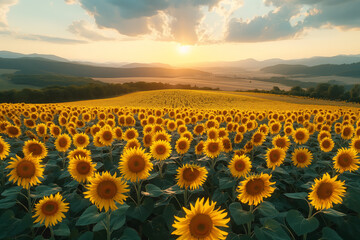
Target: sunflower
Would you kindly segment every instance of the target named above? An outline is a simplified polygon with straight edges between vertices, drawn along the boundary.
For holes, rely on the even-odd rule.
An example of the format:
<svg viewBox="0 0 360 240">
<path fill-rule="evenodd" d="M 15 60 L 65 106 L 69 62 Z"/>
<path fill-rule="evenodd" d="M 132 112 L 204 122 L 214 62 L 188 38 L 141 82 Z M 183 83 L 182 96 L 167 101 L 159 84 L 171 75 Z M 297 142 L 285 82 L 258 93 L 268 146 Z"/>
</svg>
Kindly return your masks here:
<svg viewBox="0 0 360 240">
<path fill-rule="evenodd" d="M 48 152 L 44 144 L 41 142 L 34 140 L 30 140 L 26 141 L 23 148 L 23 152 L 25 156 L 27 156 L 31 154 L 34 158 L 42 159 L 46 157 Z"/>
<path fill-rule="evenodd" d="M 100 135 L 98 134 L 96 134 L 93 139 L 93 142 L 94 146 L 99 147 L 104 147 L 105 146 L 100 140 Z"/>
<path fill-rule="evenodd" d="M 270 182 L 271 175 L 261 173 L 260 175 L 254 175 L 248 176 L 243 182 L 242 180 L 240 184 L 237 191 L 239 192 L 238 198 L 242 203 L 246 203 L 250 205 L 255 205 L 255 206 L 262 202 L 264 198 L 271 196 L 275 189 L 275 187 L 270 186 L 276 183 L 274 182 Z"/>
<path fill-rule="evenodd" d="M 121 128 L 122 127 L 117 127 L 115 128 L 114 129 L 115 139 L 120 140 L 122 140 L 123 136 L 123 132 Z"/>
<path fill-rule="evenodd" d="M 352 138 L 354 134 L 355 130 L 353 126 L 351 125 L 346 125 L 344 126 L 343 127 L 341 133 L 341 137 L 346 140 L 348 140 Z"/>
<path fill-rule="evenodd" d="M 204 124 L 198 124 L 194 127 L 193 132 L 195 135 L 201 135 L 205 132 L 205 128 Z"/>
<path fill-rule="evenodd" d="M 280 131 L 282 127 L 281 123 L 279 122 L 275 122 L 269 125 L 271 135 L 272 134 L 278 134 Z"/>
<path fill-rule="evenodd" d="M 334 162 L 334 167 L 338 172 L 342 173 L 345 171 L 356 171 L 359 167 L 358 162 L 359 164 L 359 158 L 357 157 L 357 153 L 354 149 L 348 148 L 350 149 L 340 148 L 342 149 L 338 149 L 337 155 L 333 158 Z"/>
<path fill-rule="evenodd" d="M 21 131 L 19 127 L 17 126 L 12 125 L 8 125 L 7 127 L 6 125 L 6 133 L 9 137 L 13 138 L 17 138 L 21 135 Z"/>
<path fill-rule="evenodd" d="M 41 123 L 37 125 L 36 128 L 36 132 L 39 137 L 42 137 L 46 135 L 47 131 L 47 126 L 43 123 Z"/>
<path fill-rule="evenodd" d="M 78 157 L 89 158 L 91 157 L 91 152 L 89 150 L 82 148 L 77 148 L 73 150 L 68 153 L 68 158 L 71 159 Z"/>
<path fill-rule="evenodd" d="M 269 127 L 265 124 L 261 124 L 258 129 L 259 131 L 265 133 L 263 134 L 268 135 L 269 131 Z"/>
<path fill-rule="evenodd" d="M 323 138 L 319 144 L 322 151 L 325 152 L 329 152 L 333 149 L 334 145 L 334 141 L 330 138 L 327 137 Z"/>
<path fill-rule="evenodd" d="M 96 164 L 92 163 L 92 162 L 90 157 L 85 157 L 77 156 L 75 157 L 70 159 L 69 163 L 68 170 L 71 176 L 77 181 L 81 183 L 92 177 L 94 173 Z"/>
<path fill-rule="evenodd" d="M 187 138 L 189 141 L 191 143 L 193 139 L 193 136 L 191 132 L 187 131 L 184 132 L 179 136 Z"/>
<path fill-rule="evenodd" d="M 52 193 L 49 197 L 45 197 L 39 201 L 40 202 L 35 205 L 35 213 L 33 217 L 34 218 L 38 218 L 33 222 L 37 223 L 38 222 L 43 223 L 45 220 L 45 225 L 47 228 L 50 224 L 50 226 L 55 226 L 59 221 L 60 223 L 64 217 L 65 219 L 65 217 L 64 213 L 68 212 L 69 208 L 68 205 L 69 204 L 64 202 L 62 197 L 59 192 L 53 196 Z"/>
<path fill-rule="evenodd" d="M 153 136 L 152 140 L 155 141 L 161 140 L 169 142 L 171 142 L 171 135 L 169 134 L 164 130 L 163 131 L 159 131 L 153 134 Z"/>
<path fill-rule="evenodd" d="M 211 158 L 214 158 L 218 156 L 222 150 L 223 148 L 222 143 L 219 139 L 215 140 L 211 139 L 206 141 L 205 140 L 204 147 L 204 151 L 205 155 Z"/>
<path fill-rule="evenodd" d="M 98 138 L 99 136 L 99 141 L 105 146 L 111 146 L 111 145 L 115 138 L 116 137 L 114 132 L 112 128 L 110 127 L 103 127 L 97 134 Z"/>
<path fill-rule="evenodd" d="M 325 173 L 321 179 L 315 179 L 315 184 L 312 185 L 311 190 L 308 197 L 310 201 L 310 204 L 314 206 L 318 210 L 332 208 L 334 204 L 342 203 L 342 197 L 344 197 L 346 191 L 345 183 L 344 181 L 336 180 L 338 176 L 331 178 L 329 174 Z"/>
<path fill-rule="evenodd" d="M 293 127 L 294 126 L 285 126 L 284 128 L 284 132 L 286 136 L 288 136 L 292 135 L 294 130 Z"/>
<path fill-rule="evenodd" d="M 241 156 L 235 155 L 233 159 L 230 162 L 228 166 L 228 169 L 229 167 L 231 173 L 233 176 L 238 178 L 243 176 L 245 177 L 250 171 L 252 167 L 252 165 L 249 157 L 242 155 Z"/>
<path fill-rule="evenodd" d="M 43 177 L 44 168 L 45 167 L 40 164 L 39 160 L 30 156 L 25 156 L 24 158 L 20 158 L 20 157 L 16 155 L 16 158 L 11 158 L 12 161 L 10 161 L 8 166 L 5 168 L 12 169 L 8 175 L 6 176 L 10 176 L 8 181 L 12 181 L 17 183 L 17 185 L 22 186 L 22 187 L 27 189 L 34 185 L 37 185 L 41 181 L 38 179 Z"/>
<path fill-rule="evenodd" d="M 232 151 L 232 145 L 231 141 L 228 137 L 227 137 L 220 138 L 221 142 L 222 142 L 223 150 L 223 151 L 227 153 L 231 151 Z"/>
<path fill-rule="evenodd" d="M 73 144 L 77 147 L 85 148 L 90 143 L 89 136 L 86 134 L 82 133 L 78 133 L 73 136 Z"/>
<path fill-rule="evenodd" d="M 169 142 L 162 140 L 158 140 L 160 141 L 154 141 L 151 146 L 150 148 L 150 152 L 154 159 L 159 160 L 163 160 L 167 159 L 170 155 L 172 151 L 171 146 Z"/>
<path fill-rule="evenodd" d="M 188 138 L 184 137 L 180 137 L 176 142 L 175 147 L 178 154 L 184 154 L 189 150 L 190 146 L 190 142 Z"/>
<path fill-rule="evenodd" d="M 93 204 L 95 204 L 100 211 L 104 208 L 106 212 L 110 209 L 115 211 L 117 209 L 116 202 L 123 204 L 127 197 L 124 193 L 129 192 L 128 186 L 125 181 L 118 177 L 116 177 L 116 173 L 113 175 L 106 171 L 101 174 L 99 173 L 95 173 L 95 176 L 89 179 L 90 184 L 87 185 L 87 190 L 84 194 L 84 197 L 89 199 Z"/>
<path fill-rule="evenodd" d="M 66 134 L 60 134 L 56 139 L 54 143 L 55 145 L 56 150 L 60 152 L 66 152 L 70 147 L 72 142 L 70 136 Z"/>
<path fill-rule="evenodd" d="M 130 148 L 132 149 L 128 149 L 124 150 L 120 160 L 119 167 L 119 169 L 124 178 L 131 181 L 132 182 L 136 182 L 139 180 L 146 179 L 150 174 L 149 172 L 153 169 L 153 165 L 150 161 L 151 156 L 147 153 L 145 153 L 145 150 L 141 148 Z"/>
<path fill-rule="evenodd" d="M 322 142 L 320 141 L 323 140 L 325 138 L 331 138 L 331 136 L 330 132 L 326 131 L 322 131 L 318 134 L 317 138 L 318 142 Z"/>
<path fill-rule="evenodd" d="M 219 229 L 218 227 L 228 227 L 227 224 L 230 220 L 230 218 L 226 218 L 227 214 L 219 208 L 215 209 L 216 202 L 214 202 L 207 200 L 204 204 L 204 198 L 200 199 L 197 199 L 194 206 L 190 203 L 190 209 L 182 207 L 186 214 L 184 218 L 182 218 L 175 216 L 175 220 L 172 226 L 176 229 L 171 233 L 176 235 L 180 235 L 179 240 L 197 240 L 201 239 L 214 240 L 225 240 L 228 234 L 228 233 Z"/>
<path fill-rule="evenodd" d="M 213 127 L 207 130 L 207 135 L 208 139 L 217 139 L 219 137 L 219 133 L 217 128 Z"/>
<path fill-rule="evenodd" d="M 276 147 L 284 149 L 286 152 L 287 150 L 288 149 L 290 145 L 290 141 L 288 137 L 286 136 L 277 135 L 277 136 L 273 138 L 272 143 L 274 147 Z"/>
<path fill-rule="evenodd" d="M 273 170 L 278 166 L 280 166 L 283 162 L 285 158 L 286 154 L 285 150 L 281 148 L 275 147 L 276 148 L 269 149 L 267 150 L 266 157 L 267 166 L 268 168 L 272 168 Z"/>
<path fill-rule="evenodd" d="M 244 151 L 247 153 L 252 151 L 254 147 L 253 143 L 251 142 L 253 141 L 249 141 L 245 144 L 244 149 Z"/>
<path fill-rule="evenodd" d="M 34 128 L 36 125 L 35 121 L 32 119 L 24 119 L 24 121 L 23 121 L 25 126 L 28 128 Z"/>
<path fill-rule="evenodd" d="M 126 141 L 128 141 L 132 139 L 135 139 L 139 136 L 138 132 L 135 128 L 130 128 L 126 130 L 123 137 Z"/>
<path fill-rule="evenodd" d="M 171 120 L 169 120 L 166 125 L 167 130 L 171 132 L 176 130 L 177 126 L 175 121 Z"/>
<path fill-rule="evenodd" d="M 195 147 L 195 153 L 196 155 L 200 155 L 204 153 L 204 142 L 202 139 Z"/>
<path fill-rule="evenodd" d="M 138 148 L 141 147 L 141 143 L 136 139 L 131 139 L 133 140 L 129 140 L 124 147 L 124 149 L 134 148 Z"/>
<path fill-rule="evenodd" d="M 1 160 L 5 159 L 8 155 L 10 150 L 10 146 L 0 135 L 0 160 Z"/>
<path fill-rule="evenodd" d="M 177 169 L 177 176 L 176 174 L 177 185 L 182 188 L 190 188 L 191 190 L 198 189 L 206 180 L 208 172 L 205 167 L 201 167 L 197 165 L 193 164 L 186 164 L 181 167 Z"/>
<path fill-rule="evenodd" d="M 358 152 L 356 153 L 360 153 L 360 137 L 357 137 L 353 138 L 350 144 L 351 148 L 355 150 L 356 151 Z M 1 149 L 1 146 L 0 148 Z M 1 150 L 0 151 L 1 153 Z"/>
<path fill-rule="evenodd" d="M 50 134 L 54 137 L 58 137 L 61 133 L 61 128 L 58 126 L 54 124 L 50 126 Z"/>
<path fill-rule="evenodd" d="M 311 164 L 313 157 L 312 153 L 307 149 L 305 148 L 298 148 L 297 150 L 296 148 L 292 154 L 292 158 L 291 159 L 294 165 L 298 167 L 302 168 L 306 167 Z"/>
<path fill-rule="evenodd" d="M 234 138 L 234 143 L 241 143 L 243 139 L 243 134 L 239 132 L 237 133 L 236 134 Z"/>
<path fill-rule="evenodd" d="M 293 135 L 294 142 L 296 142 L 298 144 L 303 144 L 307 142 L 309 138 L 309 133 L 307 129 L 305 128 L 299 128 L 294 131 L 292 137 Z"/>
<path fill-rule="evenodd" d="M 266 137 L 264 133 L 260 131 L 258 131 L 254 133 L 251 140 L 254 146 L 261 146 L 265 140 Z"/>
</svg>

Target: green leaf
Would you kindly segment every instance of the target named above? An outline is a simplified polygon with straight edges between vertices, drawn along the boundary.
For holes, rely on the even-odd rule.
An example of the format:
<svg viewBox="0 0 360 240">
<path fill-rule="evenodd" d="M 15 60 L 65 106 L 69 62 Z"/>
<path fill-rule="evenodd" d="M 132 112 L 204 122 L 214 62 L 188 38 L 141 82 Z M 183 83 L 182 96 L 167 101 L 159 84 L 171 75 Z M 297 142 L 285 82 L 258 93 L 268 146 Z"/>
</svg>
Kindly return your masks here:
<svg viewBox="0 0 360 240">
<path fill-rule="evenodd" d="M 92 240 L 94 236 L 94 233 L 92 232 L 88 231 L 84 233 L 77 239 L 80 240 Z"/>
<path fill-rule="evenodd" d="M 359 202 L 360 196 L 360 189 L 356 187 L 353 186 L 349 186 L 346 192 L 346 193 L 343 204 L 350 209 L 355 211 L 358 213 L 360 213 L 360 206 Z"/>
<path fill-rule="evenodd" d="M 35 189 L 35 193 L 30 195 L 32 196 L 30 197 L 37 198 L 41 198 L 45 196 L 48 196 L 52 194 L 56 194 L 56 193 L 61 191 L 62 189 L 62 188 L 55 184 L 50 184 L 48 185 L 41 185 L 36 187 Z"/>
<path fill-rule="evenodd" d="M 322 210 L 321 212 L 328 215 L 336 217 L 343 217 L 347 215 L 343 213 L 330 208 L 331 209 Z"/>
<path fill-rule="evenodd" d="M 76 223 L 76 226 L 84 226 L 92 224 L 97 223 L 102 220 L 105 216 L 105 212 L 99 213 L 97 208 L 95 205 L 91 205 L 93 206 L 88 207 L 79 218 Z"/>
<path fill-rule="evenodd" d="M 296 193 L 284 193 L 284 195 L 290 198 L 295 199 L 301 199 L 305 200 L 308 195 L 308 193 L 304 192 L 300 192 Z"/>
<path fill-rule="evenodd" d="M 291 210 L 287 213 L 286 217 L 286 220 L 290 226 L 295 232 L 298 236 L 300 236 L 306 233 L 308 233 L 312 232 L 318 228 L 319 224 L 318 220 L 314 217 L 309 218 L 309 219 L 304 218 L 303 216 L 299 211 L 295 210 Z"/>
<path fill-rule="evenodd" d="M 261 203 L 258 208 L 259 212 L 264 216 L 273 218 L 277 216 L 278 216 L 279 212 L 272 203 L 265 201 Z"/>
<path fill-rule="evenodd" d="M 238 202 L 234 202 L 229 205 L 229 210 L 232 217 L 237 225 L 245 224 L 254 220 L 254 214 L 249 211 L 247 211 L 243 210 L 241 204 Z"/>
<path fill-rule="evenodd" d="M 227 189 L 231 188 L 236 185 L 236 181 L 235 180 L 231 178 L 224 177 L 219 179 L 219 186 L 221 190 Z"/>
<path fill-rule="evenodd" d="M 6 197 L 8 198 L 1 199 L 0 202 L 0 209 L 8 209 L 12 207 L 16 204 L 16 200 L 11 197 Z"/>
<path fill-rule="evenodd" d="M 265 221 L 264 226 L 260 228 L 256 226 L 255 226 L 254 230 L 256 238 L 256 239 L 261 240 L 266 240 L 270 239 L 277 240 L 285 240 L 289 239 L 290 240 L 290 238 L 278 222 L 272 219 L 269 219 Z"/>
<path fill-rule="evenodd" d="M 16 198 L 17 196 L 20 192 L 22 188 L 23 187 L 18 186 L 15 186 L 11 187 L 5 190 L 1 193 L 2 196 L 7 197 L 12 197 L 12 199 Z"/>
<path fill-rule="evenodd" d="M 121 236 L 120 240 L 141 240 L 140 236 L 138 234 L 134 229 L 127 227 L 124 231 L 123 235 Z"/>
<path fill-rule="evenodd" d="M 142 222 L 143 222 L 149 217 L 153 210 L 154 202 L 152 198 L 146 198 L 144 202 L 139 206 L 133 206 L 135 205 L 130 206 L 130 207 L 127 212 L 127 216 L 134 218 Z"/>
<path fill-rule="evenodd" d="M 111 213 L 111 224 L 110 222 L 111 230 L 113 231 L 119 229 L 125 224 L 126 218 L 126 211 L 128 210 L 129 206 L 130 205 L 125 204 L 121 205 L 119 204 L 117 209 Z"/>
<path fill-rule="evenodd" d="M 148 184 L 145 186 L 146 192 L 142 192 L 143 195 L 153 197 L 158 197 L 164 194 L 164 193 L 160 188 L 155 185 L 151 184 Z"/>
<path fill-rule="evenodd" d="M 59 224 L 58 225 L 56 229 L 54 229 L 54 235 L 59 236 L 67 237 L 70 236 L 70 230 L 68 226 L 65 222 L 63 222 Z"/>
<path fill-rule="evenodd" d="M 322 230 L 322 239 L 325 240 L 342 240 L 342 239 L 337 233 L 337 232 L 332 229 L 328 227 L 324 227 Z"/>
<path fill-rule="evenodd" d="M 223 191 L 221 191 L 218 187 L 214 192 L 212 196 L 212 200 L 218 203 L 218 204 L 222 204 L 226 202 L 228 198 L 228 196 L 227 192 Z"/>
</svg>

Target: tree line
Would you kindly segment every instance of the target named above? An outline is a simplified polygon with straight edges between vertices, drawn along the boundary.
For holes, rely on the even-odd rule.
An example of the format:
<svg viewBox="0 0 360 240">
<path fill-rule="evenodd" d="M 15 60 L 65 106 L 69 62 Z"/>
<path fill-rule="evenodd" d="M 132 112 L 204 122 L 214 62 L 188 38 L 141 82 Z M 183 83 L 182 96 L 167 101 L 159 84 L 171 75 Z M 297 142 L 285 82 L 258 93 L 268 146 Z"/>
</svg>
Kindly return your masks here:
<svg viewBox="0 0 360 240">
<path fill-rule="evenodd" d="M 35 89 L 9 90 L 0 92 L 0 103 L 52 103 L 94 99 L 114 97 L 133 92 L 140 91 L 167 89 L 182 89 L 205 90 L 219 90 L 219 88 L 200 87 L 180 84 L 175 85 L 163 83 L 159 83 L 151 82 L 153 83 L 141 82 L 129 82 L 131 83 L 116 84 L 98 83 L 94 83 L 78 86 L 73 85 L 69 86 L 53 86 L 40 89 Z"/>
<path fill-rule="evenodd" d="M 268 91 L 264 90 L 249 90 L 252 92 L 257 92 L 277 94 L 283 95 L 300 96 L 320 99 L 333 100 L 345 101 L 350 102 L 360 103 L 360 84 L 355 84 L 348 90 L 345 86 L 341 85 L 325 83 L 320 83 L 315 87 L 303 88 L 299 86 L 293 86 L 289 91 L 281 90 L 278 86 L 274 86 L 272 90 Z"/>
</svg>

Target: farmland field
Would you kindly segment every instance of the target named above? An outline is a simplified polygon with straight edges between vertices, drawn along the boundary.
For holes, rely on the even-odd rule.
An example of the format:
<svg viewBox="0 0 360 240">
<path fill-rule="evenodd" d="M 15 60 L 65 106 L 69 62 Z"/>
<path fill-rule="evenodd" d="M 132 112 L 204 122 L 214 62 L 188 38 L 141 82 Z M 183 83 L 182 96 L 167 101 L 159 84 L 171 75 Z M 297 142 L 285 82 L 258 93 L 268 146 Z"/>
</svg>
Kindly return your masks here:
<svg viewBox="0 0 360 240">
<path fill-rule="evenodd" d="M 159 239 L 227 239 L 232 240 L 255 239 L 353 239 L 360 233 L 359 203 L 360 195 L 359 155 L 360 151 L 360 105 L 310 99 L 251 93 L 185 90 L 159 90 L 134 93 L 114 98 L 54 104 L 0 104 L 0 222 L 1 228 L 0 239 Z"/>
</svg>

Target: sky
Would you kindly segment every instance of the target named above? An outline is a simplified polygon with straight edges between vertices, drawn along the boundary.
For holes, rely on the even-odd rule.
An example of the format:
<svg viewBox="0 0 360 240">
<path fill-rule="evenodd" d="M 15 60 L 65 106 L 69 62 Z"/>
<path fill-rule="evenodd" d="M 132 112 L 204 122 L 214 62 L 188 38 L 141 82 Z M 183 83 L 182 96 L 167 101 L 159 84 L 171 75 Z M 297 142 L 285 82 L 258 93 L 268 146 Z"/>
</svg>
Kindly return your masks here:
<svg viewBox="0 0 360 240">
<path fill-rule="evenodd" d="M 360 54 L 360 0 L 0 0 L 0 50 L 4 50 L 28 54 L 33 53 L 52 54 L 72 60 L 98 62 L 160 62 L 175 65 L 198 62 L 233 61 L 250 58 L 261 60 L 273 58 L 293 59 L 317 56 L 333 56 L 343 54 Z"/>
</svg>

